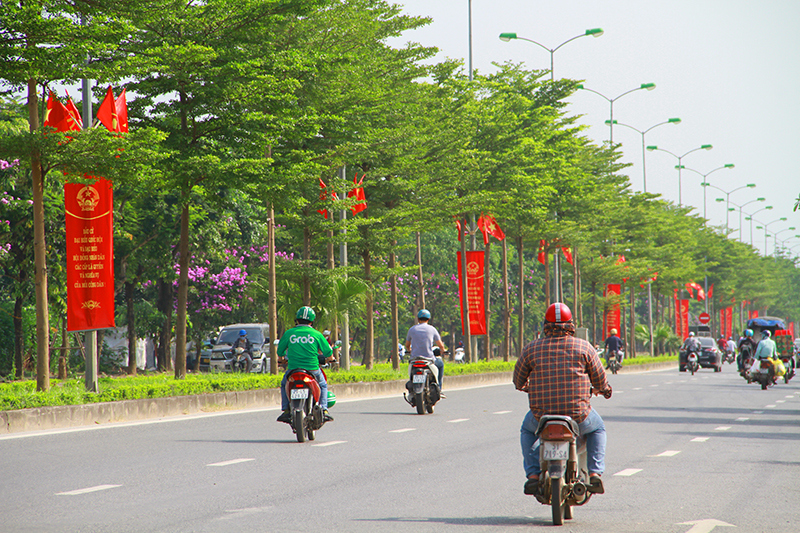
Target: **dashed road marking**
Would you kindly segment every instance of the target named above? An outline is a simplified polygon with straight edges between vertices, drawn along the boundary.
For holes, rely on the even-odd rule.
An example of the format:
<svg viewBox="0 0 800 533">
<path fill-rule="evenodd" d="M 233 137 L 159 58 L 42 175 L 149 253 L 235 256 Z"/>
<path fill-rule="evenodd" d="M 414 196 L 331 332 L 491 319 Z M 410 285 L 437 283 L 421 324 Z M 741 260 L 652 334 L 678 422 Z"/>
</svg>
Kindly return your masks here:
<svg viewBox="0 0 800 533">
<path fill-rule="evenodd" d="M 793 399 L 795 397 L 792 395 L 788 395 L 784 397 L 787 398 Z"/>
<path fill-rule="evenodd" d="M 398 429 L 389 431 L 389 433 L 402 433 L 407 432 L 414 431 L 418 428 L 401 428 L 403 429 Z"/>
<path fill-rule="evenodd" d="M 753 414 L 763 414 L 763 411 L 753 411 Z"/>
<path fill-rule="evenodd" d="M 460 418 L 462 419 L 457 419 L 449 420 L 448 423 L 457 423 L 464 422 L 470 420 L 467 418 Z"/>
<path fill-rule="evenodd" d="M 740 417 L 735 420 L 737 421 L 746 421 L 750 419 L 747 417 Z"/>
<path fill-rule="evenodd" d="M 56 495 L 66 495 L 64 496 L 80 495 L 99 491 L 106 490 L 119 487 L 123 485 L 107 485 L 102 485 L 69 491 L 64 492 L 56 493 Z"/>
<path fill-rule="evenodd" d="M 636 387 L 632 390 L 642 390 L 642 388 L 640 387 Z"/>
<path fill-rule="evenodd" d="M 642 471 L 642 469 L 641 469 L 629 468 L 631 469 L 626 469 L 612 475 L 617 476 L 631 476 L 637 473 Z"/>
<path fill-rule="evenodd" d="M 499 411 L 492 413 L 496 415 L 505 414 L 511 413 L 513 411 L 507 410 L 503 411 Z"/>
<path fill-rule="evenodd" d="M 681 453 L 680 451 L 672 450 L 669 450 L 665 451 L 660 454 L 654 455 L 649 456 L 651 457 L 671 457 Z"/>
<path fill-rule="evenodd" d="M 715 428 L 715 431 L 726 431 L 732 428 L 730 427 L 732 426 L 720 426 Z"/>
<path fill-rule="evenodd" d="M 705 442 L 709 440 L 709 437 L 698 437 L 691 439 L 691 442 Z"/>
<path fill-rule="evenodd" d="M 650 385 L 650 387 L 657 387 L 660 385 L 658 384 L 654 384 Z"/>
<path fill-rule="evenodd" d="M 227 466 L 247 462 L 254 461 L 254 458 L 241 458 L 215 463 L 209 464 L 206 466 Z"/>
<path fill-rule="evenodd" d="M 773 408 L 778 407 L 774 404 L 769 404 L 771 405 L 767 405 L 764 407 L 769 408 Z"/>
<path fill-rule="evenodd" d="M 329 441 L 331 442 L 326 442 L 322 443 L 314 444 L 311 446 L 318 447 L 324 447 L 329 446 L 346 443 L 348 441 Z"/>
<path fill-rule="evenodd" d="M 776 403 L 777 404 L 781 403 L 785 403 L 785 400 L 777 400 Z"/>
</svg>

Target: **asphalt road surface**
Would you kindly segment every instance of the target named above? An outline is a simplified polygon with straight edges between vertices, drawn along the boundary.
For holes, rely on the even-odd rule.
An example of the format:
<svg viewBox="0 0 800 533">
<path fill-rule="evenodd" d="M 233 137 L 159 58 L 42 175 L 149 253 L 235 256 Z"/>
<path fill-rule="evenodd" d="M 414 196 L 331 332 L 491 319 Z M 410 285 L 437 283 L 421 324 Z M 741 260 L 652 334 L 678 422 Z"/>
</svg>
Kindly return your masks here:
<svg viewBox="0 0 800 533">
<path fill-rule="evenodd" d="M 527 398 L 510 384 L 449 391 L 432 415 L 419 415 L 399 397 L 341 401 L 330 411 L 337 419 L 317 432 L 317 441 L 298 444 L 288 426 L 275 422 L 278 410 L 237 411 L 149 422 L 0 436 L 0 531 L 9 532 L 495 532 L 551 529 L 550 508 L 525 495 L 518 427 L 527 409 Z M 574 532 L 800 532 L 800 378 L 762 391 L 756 384 L 748 385 L 726 364 L 721 374 L 705 369 L 693 376 L 675 370 L 609 376 L 615 392 L 611 399 L 595 398 L 593 404 L 605 419 L 608 435 L 604 495 L 595 496 L 558 530 Z"/>
</svg>

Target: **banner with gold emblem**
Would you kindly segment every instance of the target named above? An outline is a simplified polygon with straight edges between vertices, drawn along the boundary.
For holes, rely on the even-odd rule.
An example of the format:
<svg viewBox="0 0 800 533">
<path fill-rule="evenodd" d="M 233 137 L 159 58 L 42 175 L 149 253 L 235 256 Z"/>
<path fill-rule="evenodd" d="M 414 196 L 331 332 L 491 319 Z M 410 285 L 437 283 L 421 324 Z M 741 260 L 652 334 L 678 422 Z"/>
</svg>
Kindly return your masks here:
<svg viewBox="0 0 800 533">
<path fill-rule="evenodd" d="M 467 271 L 467 286 L 469 313 L 468 311 L 470 330 L 471 335 L 486 335 L 486 318 L 484 287 L 484 251 L 467 251 L 466 261 Z M 461 288 L 462 286 L 460 264 L 461 266 L 461 251 L 457 252 L 459 292 L 459 301 L 463 302 Z M 462 327 L 462 333 L 464 330 L 464 312 L 462 302 L 461 307 Z"/>
<path fill-rule="evenodd" d="M 111 183 L 102 177 L 92 184 L 69 183 L 64 185 L 66 218 L 67 314 L 69 331 L 92 330 L 115 327 L 114 298 L 113 231 L 113 193 Z"/>
</svg>

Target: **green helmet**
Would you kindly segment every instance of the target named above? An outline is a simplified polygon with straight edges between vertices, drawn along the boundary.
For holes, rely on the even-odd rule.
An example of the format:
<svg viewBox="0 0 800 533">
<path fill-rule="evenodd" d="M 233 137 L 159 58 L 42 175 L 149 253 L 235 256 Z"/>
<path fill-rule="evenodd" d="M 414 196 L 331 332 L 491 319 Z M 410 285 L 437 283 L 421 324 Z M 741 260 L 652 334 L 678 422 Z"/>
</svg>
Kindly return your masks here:
<svg viewBox="0 0 800 533">
<path fill-rule="evenodd" d="M 311 307 L 307 306 L 303 306 L 297 310 L 295 318 L 298 320 L 302 320 L 310 322 L 314 322 L 316 315 L 314 311 Z"/>
<path fill-rule="evenodd" d="M 336 402 L 336 397 L 334 393 L 332 391 L 328 390 L 327 397 L 328 397 L 328 401 L 327 405 L 329 408 L 333 406 Z"/>
</svg>

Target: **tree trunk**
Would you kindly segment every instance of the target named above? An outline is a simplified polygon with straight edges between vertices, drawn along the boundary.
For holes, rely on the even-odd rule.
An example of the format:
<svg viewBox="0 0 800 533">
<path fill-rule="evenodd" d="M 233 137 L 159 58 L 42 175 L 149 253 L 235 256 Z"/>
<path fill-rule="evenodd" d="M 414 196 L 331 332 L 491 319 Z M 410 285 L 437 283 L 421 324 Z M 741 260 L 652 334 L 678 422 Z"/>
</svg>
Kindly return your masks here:
<svg viewBox="0 0 800 533">
<path fill-rule="evenodd" d="M 374 299 L 372 291 L 371 278 L 371 265 L 369 248 L 366 248 L 363 253 L 365 281 L 369 287 L 365 301 L 366 326 L 364 352 L 362 363 L 368 371 L 373 368 L 374 360 Z"/>
<path fill-rule="evenodd" d="M 189 244 L 189 207 L 187 203 L 182 209 L 181 220 L 180 254 L 179 261 L 180 268 L 178 288 L 175 344 L 176 348 L 175 357 L 175 379 L 182 379 L 186 378 L 186 345 L 188 286 Z"/>
<path fill-rule="evenodd" d="M 170 354 L 170 344 L 172 336 L 173 289 L 172 284 L 160 277 L 157 281 L 158 294 L 159 294 L 158 308 L 164 316 L 164 322 L 162 325 L 157 352 L 157 366 L 160 371 L 167 371 L 172 369 Z"/>
<path fill-rule="evenodd" d="M 576 321 L 579 326 L 583 326 L 581 301 L 580 280 L 580 273 L 578 265 L 578 260 L 577 247 L 573 245 L 572 249 L 573 269 L 573 288 L 574 292 L 573 315 L 576 319 Z"/>
<path fill-rule="evenodd" d="M 24 347 L 23 324 L 22 316 L 24 300 L 23 296 L 17 296 L 15 301 L 13 321 L 14 329 L 15 378 L 19 380 L 24 378 Z"/>
<path fill-rule="evenodd" d="M 519 354 L 522 355 L 522 350 L 525 345 L 524 340 L 524 258 L 523 254 L 524 250 L 523 239 L 520 234 L 517 241 L 518 253 L 519 276 L 518 283 L 519 281 L 518 298 L 519 302 L 518 325 L 518 342 Z"/>
<path fill-rule="evenodd" d="M 398 301 L 397 276 L 395 272 L 396 264 L 396 256 L 393 247 L 389 256 L 389 267 L 392 272 L 390 277 L 391 291 L 391 336 L 390 351 L 393 370 L 399 370 L 398 346 L 399 342 L 398 309 Z M 396 241 L 393 240 L 391 244 L 394 248 Z"/>
<path fill-rule="evenodd" d="M 38 153 L 34 150 L 31 154 L 32 184 L 33 194 L 34 280 L 35 291 L 37 358 L 37 391 L 48 391 L 50 386 L 49 351 L 49 318 L 45 231 L 45 218 L 43 201 L 44 193 L 44 178 Z M 36 80 L 32 78 L 28 80 L 28 97 L 27 101 L 29 116 L 30 131 L 33 132 L 39 128 L 39 122 L 37 84 Z"/>
<path fill-rule="evenodd" d="M 268 235 L 268 249 L 269 273 L 268 288 L 269 292 L 268 297 L 269 330 L 271 343 L 269 348 L 270 358 L 270 371 L 273 375 L 278 373 L 277 349 L 276 351 L 274 341 L 279 338 L 279 334 L 277 319 L 276 286 L 275 242 L 274 206 L 271 202 L 269 208 Z"/>
<path fill-rule="evenodd" d="M 510 297 L 508 275 L 507 246 L 507 239 L 503 239 L 502 258 L 503 294 L 504 292 L 504 329 L 503 352 L 503 361 L 507 363 L 510 359 L 511 329 L 511 318 Z"/>
<path fill-rule="evenodd" d="M 58 366 L 58 379 L 63 381 L 68 379 L 68 343 L 67 320 L 66 316 L 64 316 L 62 322 L 61 341 L 61 347 Z"/>
<path fill-rule="evenodd" d="M 591 285 L 592 289 L 592 344 L 597 345 L 597 314 L 596 282 L 593 281 Z"/>
</svg>

